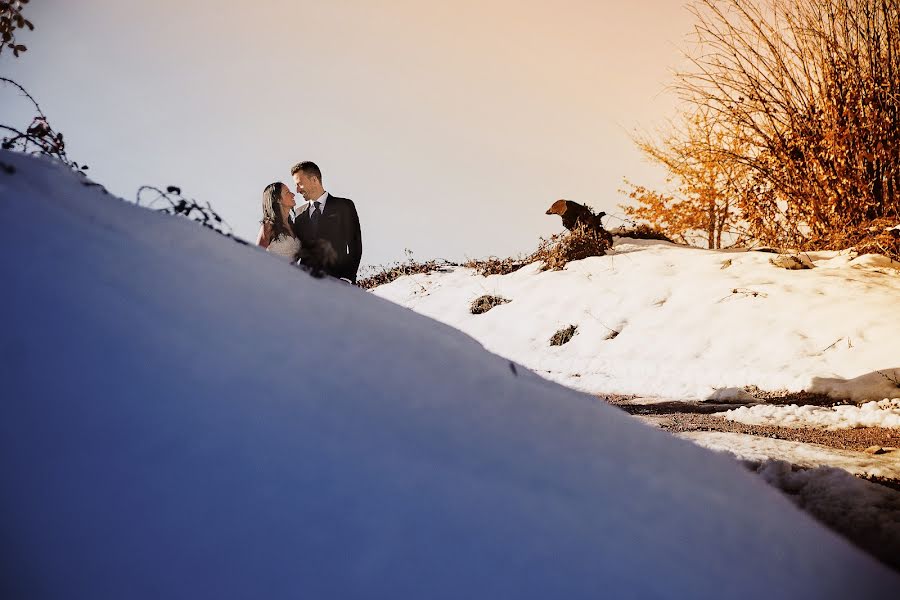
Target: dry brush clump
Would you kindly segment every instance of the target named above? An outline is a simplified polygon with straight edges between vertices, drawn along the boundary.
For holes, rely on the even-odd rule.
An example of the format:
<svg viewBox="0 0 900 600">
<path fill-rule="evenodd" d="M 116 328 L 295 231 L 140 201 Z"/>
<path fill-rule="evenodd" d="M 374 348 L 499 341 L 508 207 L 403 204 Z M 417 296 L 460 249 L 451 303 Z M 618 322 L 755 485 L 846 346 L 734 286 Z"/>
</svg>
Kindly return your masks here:
<svg viewBox="0 0 900 600">
<path fill-rule="evenodd" d="M 482 295 L 472 301 L 470 308 L 470 313 L 474 315 L 484 314 L 497 306 L 511 302 L 510 300 L 499 296 L 489 295 Z"/>
<path fill-rule="evenodd" d="M 613 236 L 634 239 L 640 239 L 657 240 L 675 243 L 668 235 L 658 228 L 644 223 L 640 223 L 632 226 L 627 226 L 623 225 L 609 231 Z"/>
<path fill-rule="evenodd" d="M 550 346 L 560 346 L 566 344 L 573 338 L 577 331 L 577 325 L 570 325 L 559 330 L 550 338 Z"/>
<path fill-rule="evenodd" d="M 525 257 L 500 259 L 496 257 L 468 261 L 462 265 L 473 270 L 481 276 L 510 274 L 527 265 L 537 262 L 542 262 L 541 270 L 562 270 L 568 262 L 595 256 L 604 256 L 612 246 L 612 235 L 604 229 L 579 223 L 572 230 L 553 235 L 549 238 L 541 238 L 537 250 Z"/>
<path fill-rule="evenodd" d="M 506 275 L 512 273 L 533 262 L 530 257 L 506 258 L 500 258 L 491 256 L 485 259 L 471 259 L 462 264 L 464 267 L 472 269 L 478 274 L 485 277 L 492 275 Z"/>
<path fill-rule="evenodd" d="M 456 263 L 444 260 L 416 261 L 410 257 L 407 261 L 379 267 L 377 272 L 357 281 L 357 285 L 366 289 L 371 289 L 391 282 L 402 276 L 446 271 L 450 268 L 461 266 L 472 269 L 480 276 L 506 275 L 517 271 L 527 265 L 537 262 L 542 262 L 541 270 L 562 270 L 568 262 L 595 256 L 603 256 L 612 246 L 612 235 L 604 229 L 579 223 L 573 230 L 554 235 L 549 238 L 541 238 L 538 249 L 530 255 L 523 257 L 471 259 L 461 265 Z M 653 239 L 662 239 L 651 228 L 637 227 L 635 237 L 639 237 L 641 231 L 653 236 Z"/>
<path fill-rule="evenodd" d="M 54 158 L 84 176 L 89 167 L 74 161 L 67 155 L 65 142 L 63 134 L 53 129 L 50 124 L 48 119 L 35 99 L 23 86 L 11 79 L 4 77 L 0 77 L 0 84 L 11 87 L 18 91 L 19 95 L 30 103 L 34 112 L 31 123 L 25 128 L 4 123 L 0 125 L 3 136 L 0 140 L 0 148 L 35 155 L 46 156 Z M 85 185 L 97 185 L 84 178 Z"/>
<path fill-rule="evenodd" d="M 819 240 L 815 238 L 811 242 L 814 247 L 821 247 L 854 248 L 858 254 L 881 254 L 900 262 L 900 220 L 893 218 L 880 218 L 870 222 L 864 227 L 851 228 L 843 232 L 836 232 L 829 236 L 827 240 Z"/>
<path fill-rule="evenodd" d="M 599 231 L 594 228 L 579 224 L 572 230 L 562 234 L 556 234 L 547 239 L 542 238 L 539 247 L 529 258 L 529 262 L 541 261 L 543 263 L 542 270 L 561 270 L 569 262 L 596 256 L 603 256 L 612 247 L 611 236 L 605 230 Z"/>
<path fill-rule="evenodd" d="M 357 281 L 357 286 L 370 290 L 381 285 L 387 284 L 403 276 L 419 274 L 426 274 L 436 272 L 447 272 L 450 268 L 460 266 L 456 263 L 443 260 L 416 261 L 411 258 L 404 262 L 400 262 L 385 266 L 376 267 L 377 271 L 370 275 Z"/>
<path fill-rule="evenodd" d="M 670 195 L 633 185 L 632 196 L 651 222 L 662 223 L 671 233 L 687 225 L 705 237 L 710 247 L 718 247 L 722 233 L 732 243 L 754 240 L 763 244 L 800 250 L 882 246 L 881 252 L 898 259 L 897 247 L 880 234 L 900 222 L 900 3 L 896 0 L 697 0 L 691 7 L 696 19 L 695 48 L 689 55 L 689 67 L 676 74 L 674 86 L 684 109 L 657 139 L 641 138 L 637 143 L 645 153 L 668 169 L 678 189 Z"/>
</svg>

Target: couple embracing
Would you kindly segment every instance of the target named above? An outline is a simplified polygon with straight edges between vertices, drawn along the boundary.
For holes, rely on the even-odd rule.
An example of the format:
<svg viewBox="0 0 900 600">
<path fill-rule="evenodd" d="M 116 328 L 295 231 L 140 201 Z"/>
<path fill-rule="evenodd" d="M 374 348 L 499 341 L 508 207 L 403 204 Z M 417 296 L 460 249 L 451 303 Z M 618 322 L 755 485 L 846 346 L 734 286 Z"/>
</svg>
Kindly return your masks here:
<svg viewBox="0 0 900 600">
<path fill-rule="evenodd" d="M 315 274 L 326 274 L 355 284 L 362 253 L 361 230 L 356 208 L 351 200 L 330 195 L 323 187 L 321 170 L 314 162 L 304 161 L 293 166 L 290 172 L 297 192 L 307 201 L 297 208 L 296 215 L 292 219 L 292 209 L 296 207 L 295 194 L 288 186 L 280 182 L 271 183 L 264 189 L 262 198 L 263 218 L 257 244 L 278 255 L 309 268 Z"/>
</svg>

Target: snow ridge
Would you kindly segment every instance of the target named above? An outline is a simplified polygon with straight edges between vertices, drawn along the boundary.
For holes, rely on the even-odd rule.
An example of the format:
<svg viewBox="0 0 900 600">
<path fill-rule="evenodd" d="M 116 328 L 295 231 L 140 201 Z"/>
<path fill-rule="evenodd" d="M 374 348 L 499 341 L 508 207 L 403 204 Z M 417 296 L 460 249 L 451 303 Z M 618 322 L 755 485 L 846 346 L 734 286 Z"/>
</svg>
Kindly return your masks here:
<svg viewBox="0 0 900 600">
<path fill-rule="evenodd" d="M 842 405 L 831 407 L 787 405 L 781 406 L 756 405 L 748 407 L 741 407 L 718 414 L 726 419 L 747 424 L 774 425 L 789 427 L 820 427 L 831 430 L 864 427 L 900 428 L 900 398 L 886 399 L 879 401 L 870 401 L 859 406 L 851 405 Z"/>
<path fill-rule="evenodd" d="M 788 270 L 770 264 L 771 254 L 763 252 L 701 250 L 658 241 L 617 238 L 612 254 L 569 263 L 564 270 L 542 272 L 536 263 L 511 274 L 484 277 L 467 268 L 403 277 L 375 289 L 373 293 L 467 332 L 491 350 L 523 365 L 548 378 L 583 391 L 680 399 L 711 399 L 723 390 L 755 386 L 763 390 L 805 391 L 858 402 L 896 397 L 900 375 L 900 322 L 895 313 L 900 301 L 900 265 L 884 257 L 856 256 L 850 251 L 804 253 L 814 269 Z M 472 300 L 486 293 L 511 300 L 480 316 L 467 311 Z M 563 346 L 551 346 L 550 339 L 559 329 L 577 325 L 576 335 Z"/>
<path fill-rule="evenodd" d="M 77 177 L 46 161 L 0 151 L 0 160 L 16 168 L 15 175 L 0 174 L 0 270 L 5 333 L 0 340 L 0 465 L 4 488 L 0 498 L 0 596 L 7 598 L 525 598 L 671 597 L 690 598 L 880 598 L 900 585 L 898 576 L 815 521 L 734 461 L 639 423 L 615 408 L 517 368 L 460 332 L 341 282 L 317 280 L 256 248 L 243 246 L 185 220 L 147 211 L 83 186 Z M 515 299 L 485 316 L 516 306 Z"/>
</svg>

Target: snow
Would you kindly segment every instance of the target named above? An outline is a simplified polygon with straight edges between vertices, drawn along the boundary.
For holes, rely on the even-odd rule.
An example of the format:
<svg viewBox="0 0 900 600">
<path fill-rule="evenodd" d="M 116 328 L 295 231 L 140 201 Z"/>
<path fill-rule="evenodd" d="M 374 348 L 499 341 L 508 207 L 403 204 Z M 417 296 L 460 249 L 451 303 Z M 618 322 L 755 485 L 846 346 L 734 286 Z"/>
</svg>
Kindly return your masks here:
<svg viewBox="0 0 900 600">
<path fill-rule="evenodd" d="M 756 466 L 755 470 L 762 478 L 785 493 L 799 506 L 821 521 L 841 532 L 862 547 L 870 548 L 880 559 L 900 567 L 900 493 L 889 488 L 857 478 L 840 469 L 825 467 L 809 469 L 797 469 L 783 461 L 765 461 Z"/>
<path fill-rule="evenodd" d="M 882 455 L 875 456 L 831 449 L 816 445 L 762 438 L 740 434 L 708 432 L 693 432 L 679 435 L 707 447 L 725 452 L 749 462 L 755 472 L 771 485 L 780 490 L 806 511 L 895 568 L 900 567 L 900 492 L 853 475 L 900 478 L 900 465 Z M 770 459 L 771 456 L 782 456 L 784 460 Z"/>
<path fill-rule="evenodd" d="M 830 407 L 789 405 L 785 406 L 759 405 L 740 407 L 718 414 L 728 420 L 749 424 L 762 425 L 774 425 L 786 427 L 817 427 L 830 430 L 865 427 L 900 428 L 900 396 L 898 398 L 867 402 L 859 406 L 851 405 L 841 405 Z"/>
<path fill-rule="evenodd" d="M 764 390 L 810 391 L 858 402 L 898 397 L 900 374 L 900 276 L 899 263 L 871 255 L 857 256 L 851 252 L 811 252 L 803 255 L 815 268 L 802 270 L 782 269 L 770 264 L 771 253 L 690 248 L 657 241 L 617 238 L 612 254 L 570 263 L 564 270 L 542 272 L 536 263 L 511 274 L 483 277 L 464 267 L 447 272 L 403 277 L 373 290 L 375 294 L 467 332 L 490 350 L 519 363 L 552 380 L 590 393 L 612 393 L 676 399 L 723 399 L 722 395 L 735 397 L 744 386 L 754 385 Z M 483 294 L 499 295 L 512 301 L 480 315 L 469 314 L 469 302 Z M 548 340 L 557 330 L 573 324 L 579 328 L 570 343 L 551 347 Z"/>
<path fill-rule="evenodd" d="M 727 453 L 741 459 L 754 461 L 781 460 L 800 467 L 810 468 L 825 467 L 839 468 L 851 474 L 900 480 L 900 463 L 896 456 L 900 449 L 895 449 L 885 454 L 876 455 L 860 452 L 831 448 L 821 445 L 728 432 L 697 431 L 676 434 L 681 438 L 689 440 L 709 449 Z"/>
<path fill-rule="evenodd" d="M 0 274 L 5 331 L 0 339 L 0 467 L 4 485 L 0 500 L 0 596 L 7 598 L 198 598 L 296 597 L 369 598 L 577 598 L 618 597 L 751 598 L 880 598 L 900 584 L 900 577 L 823 526 L 732 460 L 651 428 L 594 398 L 554 384 L 486 351 L 473 338 L 342 282 L 315 279 L 254 247 L 240 245 L 184 219 L 157 214 L 104 195 L 53 163 L 2 152 L 0 160 L 18 171 L 0 176 Z M 624 312 L 636 304 L 623 293 L 603 319 L 623 329 L 624 341 L 663 319 Z M 667 305 L 688 306 L 671 280 L 630 291 L 648 301 L 669 290 Z M 616 256 L 618 270 L 672 249 L 637 245 L 631 254 Z M 511 279 L 510 293 L 553 277 L 565 286 L 572 273 L 539 275 L 527 272 Z M 874 294 L 894 294 L 892 285 L 861 269 L 857 286 Z M 859 339 L 851 326 L 858 354 L 883 341 L 878 331 Z M 727 303 L 753 314 L 759 301 L 737 298 Z M 586 325 L 571 344 L 591 339 L 600 329 Z M 599 264 L 595 261 L 573 270 L 584 281 Z M 700 252 L 689 269 L 712 269 Z M 472 278 L 460 271 L 437 287 Z M 769 284 L 770 297 L 785 293 Z M 537 339 L 556 326 L 547 322 Z"/>
</svg>

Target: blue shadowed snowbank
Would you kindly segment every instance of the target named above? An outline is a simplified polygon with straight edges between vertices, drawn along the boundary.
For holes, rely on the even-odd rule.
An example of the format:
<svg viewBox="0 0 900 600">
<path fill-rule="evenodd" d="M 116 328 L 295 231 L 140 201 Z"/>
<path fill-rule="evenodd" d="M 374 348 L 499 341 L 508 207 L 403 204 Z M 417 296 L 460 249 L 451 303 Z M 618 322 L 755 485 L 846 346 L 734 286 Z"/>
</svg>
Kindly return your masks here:
<svg viewBox="0 0 900 600">
<path fill-rule="evenodd" d="M 341 282 L 317 280 L 254 247 L 242 246 L 186 220 L 149 212 L 82 185 L 77 177 L 51 163 L 2 152 L 0 160 L 17 168 L 15 175 L 0 174 L 0 271 L 3 332 L 0 344 L 0 545 L 0 598 L 585 598 L 618 597 L 719 598 L 871 598 L 900 584 L 896 576 L 822 527 L 735 462 L 645 426 L 590 397 L 550 383 L 496 356 L 462 333 Z"/>
</svg>

